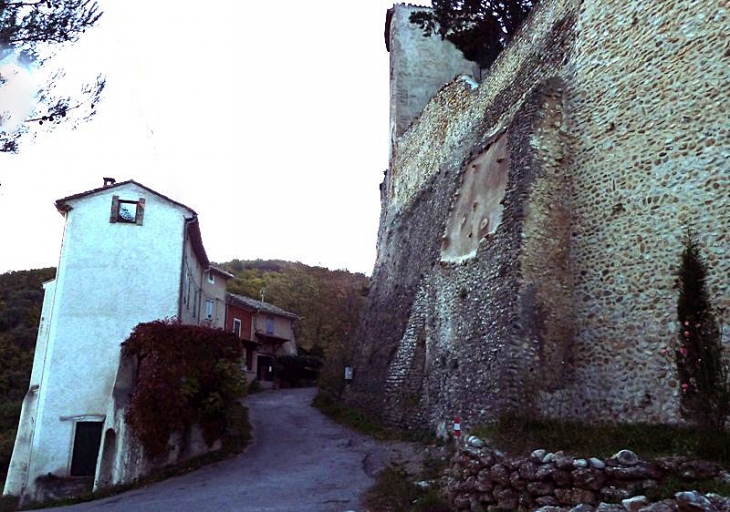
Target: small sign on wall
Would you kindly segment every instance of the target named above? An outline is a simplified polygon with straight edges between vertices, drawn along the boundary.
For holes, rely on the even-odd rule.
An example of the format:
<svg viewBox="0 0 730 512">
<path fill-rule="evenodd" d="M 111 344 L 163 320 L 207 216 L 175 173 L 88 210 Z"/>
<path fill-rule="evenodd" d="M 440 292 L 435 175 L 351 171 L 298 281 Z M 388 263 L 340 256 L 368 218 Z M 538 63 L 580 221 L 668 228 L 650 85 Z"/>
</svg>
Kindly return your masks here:
<svg viewBox="0 0 730 512">
<path fill-rule="evenodd" d="M 353 379 L 353 368 L 350 366 L 346 366 L 344 370 L 344 377 L 346 381 L 352 381 Z"/>
</svg>

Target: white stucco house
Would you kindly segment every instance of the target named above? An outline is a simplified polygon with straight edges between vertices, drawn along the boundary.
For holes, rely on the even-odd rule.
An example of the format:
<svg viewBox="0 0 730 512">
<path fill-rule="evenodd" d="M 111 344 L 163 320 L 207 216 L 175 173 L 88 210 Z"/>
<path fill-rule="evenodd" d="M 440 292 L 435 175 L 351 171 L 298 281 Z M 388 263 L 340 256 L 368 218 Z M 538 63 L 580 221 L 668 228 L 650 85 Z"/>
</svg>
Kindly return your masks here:
<svg viewBox="0 0 730 512">
<path fill-rule="evenodd" d="M 127 481 L 146 472 L 141 454 L 128 446 L 130 438 L 125 429 L 122 412 L 131 384 L 128 371 L 120 371 L 120 345 L 138 323 L 177 316 L 183 323 L 224 327 L 227 279 L 233 276 L 211 266 L 203 246 L 197 214 L 194 210 L 132 180 L 117 183 L 106 177 L 102 187 L 59 199 L 54 205 L 65 218 L 64 235 L 55 279 L 44 284 L 45 294 L 29 390 L 24 400 L 13 453 L 3 494 L 21 496 L 21 500 L 42 500 L 64 495 L 52 482 L 105 485 Z"/>
</svg>

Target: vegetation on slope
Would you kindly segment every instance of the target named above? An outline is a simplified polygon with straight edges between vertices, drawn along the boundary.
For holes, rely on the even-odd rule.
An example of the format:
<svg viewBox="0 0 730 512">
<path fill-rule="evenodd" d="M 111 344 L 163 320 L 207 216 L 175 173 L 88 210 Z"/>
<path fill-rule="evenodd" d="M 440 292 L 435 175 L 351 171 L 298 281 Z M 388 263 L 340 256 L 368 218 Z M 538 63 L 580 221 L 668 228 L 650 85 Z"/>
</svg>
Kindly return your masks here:
<svg viewBox="0 0 730 512">
<path fill-rule="evenodd" d="M 55 268 L 38 269 L 0 274 L 0 481 L 4 481 L 12 450 L 22 401 L 28 388 L 36 338 L 43 298 L 42 283 L 53 278 L 55 274 Z"/>
</svg>

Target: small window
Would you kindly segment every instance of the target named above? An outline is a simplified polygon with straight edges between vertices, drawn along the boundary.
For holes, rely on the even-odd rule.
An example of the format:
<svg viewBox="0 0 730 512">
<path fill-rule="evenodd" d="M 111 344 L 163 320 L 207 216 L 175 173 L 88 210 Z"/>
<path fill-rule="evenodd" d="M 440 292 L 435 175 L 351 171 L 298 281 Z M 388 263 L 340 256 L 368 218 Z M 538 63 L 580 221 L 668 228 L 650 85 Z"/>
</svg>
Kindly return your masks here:
<svg viewBox="0 0 730 512">
<path fill-rule="evenodd" d="M 214 301 L 210 299 L 206 299 L 206 318 L 210 321 L 213 317 L 214 307 Z"/>
<path fill-rule="evenodd" d="M 274 335 L 274 327 L 275 323 L 274 318 L 271 314 L 267 317 L 266 326 L 266 333 L 270 335 Z"/>
<path fill-rule="evenodd" d="M 208 282 L 212 284 L 215 284 L 215 277 L 212 271 L 208 271 Z"/>
<path fill-rule="evenodd" d="M 138 200 L 129 200 L 121 199 L 115 195 L 112 199 L 112 205 L 110 222 L 115 223 L 126 223 L 142 225 L 142 219 L 143 221 L 145 200 L 141 198 Z"/>
<path fill-rule="evenodd" d="M 234 318 L 233 323 L 233 331 L 240 339 L 241 335 L 241 320 L 237 318 Z"/>
</svg>

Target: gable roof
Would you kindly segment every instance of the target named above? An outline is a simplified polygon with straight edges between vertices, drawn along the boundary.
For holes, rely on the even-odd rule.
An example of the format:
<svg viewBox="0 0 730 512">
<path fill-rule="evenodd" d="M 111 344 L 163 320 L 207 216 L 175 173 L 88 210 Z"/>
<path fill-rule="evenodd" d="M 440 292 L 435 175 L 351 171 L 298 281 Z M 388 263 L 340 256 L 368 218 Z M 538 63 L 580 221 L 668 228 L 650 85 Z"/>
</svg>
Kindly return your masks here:
<svg viewBox="0 0 730 512">
<path fill-rule="evenodd" d="M 247 297 L 231 293 L 227 293 L 228 303 L 242 307 L 246 309 L 252 310 L 257 313 L 262 313 L 270 314 L 294 320 L 298 320 L 300 317 L 295 314 L 270 304 Z"/>
<path fill-rule="evenodd" d="M 190 211 L 193 216 L 197 216 L 197 213 L 193 209 L 162 194 L 134 180 L 128 180 L 100 187 L 83 192 L 75 194 L 59 199 L 54 203 L 59 212 L 64 213 L 71 207 L 67 204 L 69 201 L 78 199 L 92 195 L 103 191 L 107 191 L 124 186 L 125 185 L 132 184 L 144 189 L 173 204 L 184 208 Z"/>
<path fill-rule="evenodd" d="M 55 202 L 55 206 L 60 213 L 64 214 L 72 208 L 67 202 L 90 196 L 100 192 L 105 192 L 131 184 L 141 188 L 157 196 L 174 205 L 184 208 L 190 212 L 191 217 L 185 219 L 186 228 L 194 253 L 204 268 L 210 267 L 210 261 L 203 245 L 199 222 L 197 213 L 193 209 L 158 192 L 132 179 L 107 185 L 72 195 L 59 199 Z"/>
</svg>

